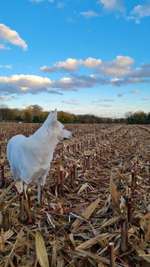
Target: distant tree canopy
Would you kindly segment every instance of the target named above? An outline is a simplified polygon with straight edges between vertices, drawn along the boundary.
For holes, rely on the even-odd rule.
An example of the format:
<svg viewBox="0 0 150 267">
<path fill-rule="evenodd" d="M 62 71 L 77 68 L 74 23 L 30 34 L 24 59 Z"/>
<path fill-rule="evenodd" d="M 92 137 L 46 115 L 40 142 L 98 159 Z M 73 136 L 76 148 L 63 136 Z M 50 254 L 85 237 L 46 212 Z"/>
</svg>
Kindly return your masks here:
<svg viewBox="0 0 150 267">
<path fill-rule="evenodd" d="M 140 124 L 145 124 L 150 123 L 150 113 L 147 113 L 147 114 L 142 111 L 137 112 L 133 113 L 130 112 L 126 114 L 126 118 L 122 118 L 116 119 L 110 118 L 98 117 L 94 115 L 87 114 L 83 115 L 77 115 L 62 111 L 58 111 L 58 120 L 62 122 L 63 123 L 119 123 Z M 31 105 L 23 109 L 11 109 L 7 107 L 4 106 L 0 107 L 0 121 L 15 121 L 20 122 L 20 121 L 24 122 L 41 123 L 45 120 L 49 113 L 48 111 L 44 111 L 39 105 Z"/>
<path fill-rule="evenodd" d="M 137 111 L 139 112 L 132 113 L 130 112 L 126 114 L 126 117 L 127 123 L 132 124 L 150 124 L 150 112 L 148 113 L 146 113 L 142 111 Z"/>
</svg>

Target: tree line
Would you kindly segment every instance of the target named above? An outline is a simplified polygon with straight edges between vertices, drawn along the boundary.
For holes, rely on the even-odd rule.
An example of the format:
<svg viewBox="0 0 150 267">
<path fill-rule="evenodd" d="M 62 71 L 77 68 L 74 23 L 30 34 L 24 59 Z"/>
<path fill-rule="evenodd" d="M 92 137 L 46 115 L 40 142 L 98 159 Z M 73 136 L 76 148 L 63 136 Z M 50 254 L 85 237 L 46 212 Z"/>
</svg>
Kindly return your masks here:
<svg viewBox="0 0 150 267">
<path fill-rule="evenodd" d="M 94 115 L 84 114 L 86 115 L 77 115 L 62 111 L 58 111 L 58 120 L 62 122 L 63 123 L 119 123 L 140 124 L 146 124 L 150 123 L 150 113 L 139 112 L 131 113 L 127 113 L 125 118 L 119 118 L 119 119 L 99 117 Z M 23 109 L 15 109 L 17 108 L 12 109 L 7 107 L 0 107 L 0 121 L 9 121 L 37 123 L 41 123 L 45 120 L 48 115 L 49 111 L 45 111 L 38 105 L 31 105 Z"/>
<path fill-rule="evenodd" d="M 132 113 L 130 112 L 126 114 L 126 119 L 127 123 L 132 124 L 150 124 L 150 112 L 148 113 L 146 113 L 142 111 L 140 111 Z"/>
</svg>

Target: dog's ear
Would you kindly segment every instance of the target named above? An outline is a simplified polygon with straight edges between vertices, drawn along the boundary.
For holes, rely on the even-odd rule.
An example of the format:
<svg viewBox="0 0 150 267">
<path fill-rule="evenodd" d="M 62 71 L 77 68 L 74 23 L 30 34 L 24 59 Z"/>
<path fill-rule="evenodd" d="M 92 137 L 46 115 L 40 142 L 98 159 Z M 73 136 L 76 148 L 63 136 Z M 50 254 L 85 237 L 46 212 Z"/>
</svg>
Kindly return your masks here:
<svg viewBox="0 0 150 267">
<path fill-rule="evenodd" d="M 57 109 L 56 109 L 49 114 L 51 122 L 52 121 L 53 122 L 57 121 Z"/>
<path fill-rule="evenodd" d="M 47 127 L 51 127 L 49 126 L 53 124 L 53 122 L 57 122 L 57 110 L 53 110 L 55 111 L 51 111 L 48 116 L 44 123 L 44 125 L 46 125 Z"/>
<path fill-rule="evenodd" d="M 55 109 L 54 112 L 54 118 L 53 116 L 54 121 L 57 121 L 57 109 Z"/>
</svg>

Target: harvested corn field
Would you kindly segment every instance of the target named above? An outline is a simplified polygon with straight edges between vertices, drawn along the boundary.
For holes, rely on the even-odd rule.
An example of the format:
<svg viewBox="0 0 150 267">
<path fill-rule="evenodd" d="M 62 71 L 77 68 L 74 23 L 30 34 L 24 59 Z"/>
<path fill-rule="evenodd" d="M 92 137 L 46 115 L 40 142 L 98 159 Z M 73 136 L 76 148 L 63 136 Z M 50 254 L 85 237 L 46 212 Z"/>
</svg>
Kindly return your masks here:
<svg viewBox="0 0 150 267">
<path fill-rule="evenodd" d="M 6 157 L 6 145 L 10 137 L 21 132 L 28 136 L 37 129 L 38 125 L 28 124 L 0 123 L 0 130 L 0 254 L 0 267 L 46 267 L 50 266 L 55 267 L 103 267 L 108 266 L 137 267 L 150 265 L 150 126 L 132 126 L 115 124 L 111 125 L 96 124 L 84 125 L 68 125 L 67 128 L 73 132 L 73 139 L 64 141 L 57 146 L 51 168 L 46 181 L 42 206 L 38 207 L 35 184 L 28 187 L 28 193 L 29 197 L 28 201 L 21 201 L 12 178 Z"/>
</svg>

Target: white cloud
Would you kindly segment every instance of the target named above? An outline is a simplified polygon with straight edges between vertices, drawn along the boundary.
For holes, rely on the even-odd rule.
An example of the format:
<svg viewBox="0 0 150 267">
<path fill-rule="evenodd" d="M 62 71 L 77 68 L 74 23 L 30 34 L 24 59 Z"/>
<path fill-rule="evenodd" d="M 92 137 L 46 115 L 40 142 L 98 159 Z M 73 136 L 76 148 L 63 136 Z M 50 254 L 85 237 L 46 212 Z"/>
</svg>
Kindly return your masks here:
<svg viewBox="0 0 150 267">
<path fill-rule="evenodd" d="M 68 90 L 69 88 L 74 90 L 78 88 L 90 87 L 94 86 L 98 84 L 110 84 L 116 86 L 126 85 L 131 84 L 150 83 L 150 64 L 146 64 L 139 67 L 134 68 L 134 59 L 128 56 L 118 55 L 114 60 L 110 61 L 101 61 L 103 60 L 90 57 L 85 59 L 68 59 L 64 61 L 57 62 L 50 67 L 45 66 L 40 68 L 42 71 L 51 73 L 58 71 L 62 72 L 67 72 L 69 76 L 67 76 L 53 82 L 53 86 L 56 88 L 64 88 Z M 81 75 L 77 74 L 81 67 L 84 68 L 82 71 L 92 70 L 94 73 L 86 75 L 85 74 Z"/>
<path fill-rule="evenodd" d="M 80 15 L 86 18 L 91 18 L 100 16 L 99 15 L 99 14 L 93 10 L 90 10 L 86 11 L 80 12 Z"/>
<path fill-rule="evenodd" d="M 150 15 L 150 5 L 149 3 L 145 3 L 147 4 L 139 5 L 135 6 L 132 11 L 131 10 L 130 17 L 128 18 L 133 19 L 137 22 L 140 22 L 140 18 L 141 19 L 145 17 L 149 17 Z"/>
<path fill-rule="evenodd" d="M 117 65 L 124 67 L 125 66 L 129 66 L 133 64 L 134 62 L 134 61 L 131 57 L 127 56 L 117 56 L 115 62 Z"/>
<path fill-rule="evenodd" d="M 147 79 L 149 79 L 150 77 L 150 64 L 145 64 L 141 66 L 136 68 L 135 69 L 131 71 L 130 76 L 131 78 L 136 79 L 144 79 L 142 78 Z"/>
<path fill-rule="evenodd" d="M 100 59 L 93 58 L 91 57 L 86 58 L 88 59 L 82 60 L 82 65 L 88 68 L 95 68 L 101 65 L 102 64 L 102 60 Z"/>
<path fill-rule="evenodd" d="M 127 56 L 118 56 L 112 61 L 106 62 L 101 60 L 97 58 L 89 57 L 85 59 L 77 59 L 69 58 L 64 61 L 62 61 L 56 62 L 53 66 L 47 67 L 49 66 L 44 66 L 40 68 L 42 71 L 51 73 L 56 71 L 63 72 L 61 71 L 72 72 L 77 71 L 80 67 L 84 67 L 84 68 L 96 70 L 100 72 L 105 75 L 108 75 L 114 77 L 118 77 L 126 75 L 130 72 L 134 61 L 131 57 Z"/>
<path fill-rule="evenodd" d="M 19 74 L 21 75 L 4 76 L 0 76 L 0 94 L 24 94 L 28 93 L 35 94 L 42 92 L 47 92 L 49 93 L 62 95 L 62 92 L 67 91 L 76 91 L 80 89 L 87 88 L 92 88 L 96 86 L 110 85 L 115 86 L 125 85 L 145 82 L 145 77 L 135 78 L 133 78 L 127 75 L 127 76 L 119 78 L 103 77 L 102 76 L 98 74 L 94 75 L 79 75 L 65 76 L 59 79 L 53 80 L 50 79 L 46 77 L 44 77 L 33 75 L 25 75 Z M 148 80 L 147 78 L 147 83 L 150 83 L 150 75 Z M 102 102 L 106 102 L 108 101 L 104 101 Z M 121 97 L 120 95 L 117 96 Z"/>
<path fill-rule="evenodd" d="M 56 68 L 60 69 L 69 70 L 67 71 L 72 71 L 76 70 L 78 66 L 80 63 L 81 62 L 77 60 L 72 58 L 68 58 L 67 60 L 63 62 L 63 61 L 58 62 L 57 64 L 56 62 Z"/>
<path fill-rule="evenodd" d="M 41 66 L 40 69 L 41 71 L 46 72 L 52 72 L 56 71 L 52 68 L 45 65 L 43 66 Z"/>
<path fill-rule="evenodd" d="M 104 73 L 104 74 L 115 78 L 119 77 L 124 76 L 130 73 L 132 66 L 135 60 L 128 56 L 117 56 L 113 61 L 107 62 L 103 62 L 100 66 L 100 71 Z"/>
<path fill-rule="evenodd" d="M 30 92 L 28 93 L 37 93 L 43 91 L 48 91 L 51 86 L 52 82 L 49 78 L 33 75 L 27 75 L 19 74 L 21 75 L 4 76 L 0 76 L 0 89 L 1 93 L 9 93 L 11 94 L 16 93 L 18 94 Z"/>
<path fill-rule="evenodd" d="M 78 70 L 79 67 L 83 66 L 89 68 L 94 68 L 98 67 L 101 63 L 102 61 L 99 59 L 94 58 L 90 57 L 88 57 L 88 58 L 84 60 L 82 59 L 69 58 L 64 61 L 60 61 L 55 63 L 54 65 L 50 67 L 46 66 L 42 66 L 40 69 L 45 72 L 50 72 L 63 71 L 67 71 L 72 72 Z"/>
<path fill-rule="evenodd" d="M 80 60 L 70 58 L 64 61 L 60 61 L 55 64 L 51 67 L 43 67 L 42 70 L 50 72 L 57 71 L 65 71 L 68 73 L 64 76 L 56 79 L 51 79 L 47 77 L 40 76 L 34 75 L 27 75 L 21 74 L 9 76 L 0 76 L 0 94 L 24 94 L 29 93 L 36 94 L 42 92 L 48 92 L 54 94 L 61 94 L 65 91 L 76 91 L 83 88 L 92 88 L 96 86 L 101 86 L 106 85 L 117 86 L 137 84 L 145 83 L 148 84 L 150 83 L 150 64 L 146 64 L 139 67 L 134 68 L 134 59 L 128 56 L 117 56 L 114 60 L 110 61 L 103 61 L 97 58 L 89 57 L 85 59 L 78 59 Z M 129 92 L 133 94 L 138 94 L 140 90 L 136 89 Z M 76 71 L 80 71 L 80 67 L 84 67 L 81 73 Z M 6 69 L 11 67 L 9 65 L 5 65 Z M 118 98 L 124 95 L 118 94 Z M 90 70 L 94 73 L 88 74 Z M 0 68 L 4 66 L 2 65 L 0 65 Z"/>
<path fill-rule="evenodd" d="M 26 50 L 28 46 L 27 45 L 27 44 L 20 36 L 15 30 L 13 30 L 9 27 L 3 24 L 0 24 L 0 40 L 3 40 L 1 41 L 7 42 L 16 46 L 18 46 L 25 50 Z"/>
<path fill-rule="evenodd" d="M 60 85 L 60 87 L 67 88 L 72 86 L 73 82 L 73 78 L 69 77 L 65 77 L 61 78 L 58 82 Z"/>
<path fill-rule="evenodd" d="M 107 83 L 109 83 L 107 79 L 102 78 L 98 75 L 99 76 L 93 75 L 73 75 L 70 77 L 64 77 L 59 80 L 57 80 L 53 81 L 52 87 L 55 88 L 61 88 L 62 90 L 69 91 L 69 90 L 76 91 L 79 89 L 84 88 L 91 88 L 97 85 L 109 84 Z"/>
<path fill-rule="evenodd" d="M 8 69 L 8 70 L 12 69 L 12 65 L 8 64 L 10 65 L 6 64 L 8 65 L 0 65 L 0 69 Z"/>
<path fill-rule="evenodd" d="M 71 58 L 66 59 L 68 60 L 56 62 L 52 67 L 44 66 L 43 65 L 40 69 L 45 72 L 49 72 L 62 71 L 73 71 L 77 70 L 77 69 L 80 64 L 80 60 L 75 59 Z"/>
<path fill-rule="evenodd" d="M 102 4 L 104 8 L 110 11 L 115 11 L 113 10 L 120 11 L 122 12 L 124 9 L 124 4 L 122 0 L 99 0 L 99 3 Z"/>
</svg>

